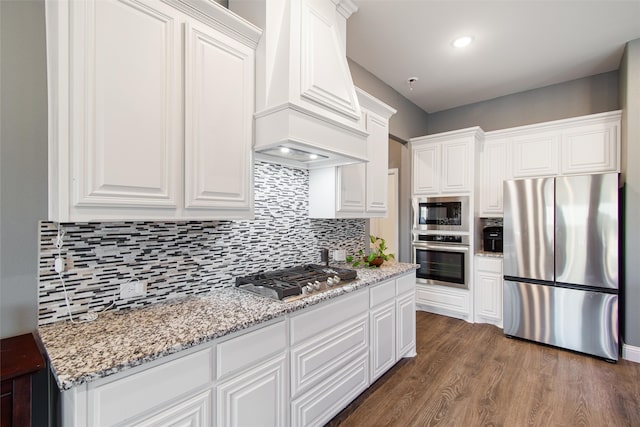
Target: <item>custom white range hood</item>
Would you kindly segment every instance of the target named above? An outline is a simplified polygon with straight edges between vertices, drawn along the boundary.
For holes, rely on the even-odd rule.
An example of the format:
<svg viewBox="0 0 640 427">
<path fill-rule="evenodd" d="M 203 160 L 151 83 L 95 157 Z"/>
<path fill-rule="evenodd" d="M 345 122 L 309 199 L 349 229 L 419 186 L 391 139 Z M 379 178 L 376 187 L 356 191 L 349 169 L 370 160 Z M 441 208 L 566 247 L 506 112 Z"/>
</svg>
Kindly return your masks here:
<svg viewBox="0 0 640 427">
<path fill-rule="evenodd" d="M 346 20 L 358 8 L 351 0 L 228 0 L 230 9 L 264 30 L 256 55 L 256 83 L 255 150 L 259 158 L 309 169 L 367 161 L 367 138 L 358 101 L 346 58 Z"/>
</svg>

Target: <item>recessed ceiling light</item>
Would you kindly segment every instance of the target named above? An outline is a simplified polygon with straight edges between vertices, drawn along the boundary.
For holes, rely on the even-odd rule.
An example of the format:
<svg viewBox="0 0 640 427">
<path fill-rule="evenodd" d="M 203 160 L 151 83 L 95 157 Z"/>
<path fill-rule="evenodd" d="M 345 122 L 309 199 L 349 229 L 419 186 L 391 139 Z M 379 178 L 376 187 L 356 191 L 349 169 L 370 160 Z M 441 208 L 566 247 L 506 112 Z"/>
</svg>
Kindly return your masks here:
<svg viewBox="0 0 640 427">
<path fill-rule="evenodd" d="M 280 147 L 280 152 L 284 154 L 291 152 L 289 151 L 291 150 L 287 147 Z"/>
<path fill-rule="evenodd" d="M 452 43 L 454 47 L 459 48 L 465 47 L 469 45 L 473 41 L 473 37 L 469 36 L 463 36 L 456 39 Z"/>
</svg>

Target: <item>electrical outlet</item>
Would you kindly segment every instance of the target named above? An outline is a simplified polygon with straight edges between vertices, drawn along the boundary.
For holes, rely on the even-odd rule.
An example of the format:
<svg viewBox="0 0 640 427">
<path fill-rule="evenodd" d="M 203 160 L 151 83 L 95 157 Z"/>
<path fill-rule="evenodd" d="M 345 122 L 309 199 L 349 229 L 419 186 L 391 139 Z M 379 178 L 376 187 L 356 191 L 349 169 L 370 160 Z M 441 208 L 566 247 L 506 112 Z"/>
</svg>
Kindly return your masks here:
<svg viewBox="0 0 640 427">
<path fill-rule="evenodd" d="M 146 296 L 147 292 L 147 288 L 146 284 L 138 281 L 134 281 L 126 283 L 120 285 L 120 299 L 126 299 L 142 297 Z"/>
</svg>

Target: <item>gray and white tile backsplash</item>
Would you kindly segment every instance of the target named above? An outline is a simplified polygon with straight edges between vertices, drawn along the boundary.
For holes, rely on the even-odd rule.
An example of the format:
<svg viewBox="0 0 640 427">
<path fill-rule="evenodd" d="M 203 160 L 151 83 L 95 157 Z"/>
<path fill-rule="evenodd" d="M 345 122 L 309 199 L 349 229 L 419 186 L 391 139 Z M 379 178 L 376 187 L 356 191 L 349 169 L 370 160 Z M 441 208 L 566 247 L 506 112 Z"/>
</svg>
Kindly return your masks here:
<svg viewBox="0 0 640 427">
<path fill-rule="evenodd" d="M 148 305 L 175 297 L 206 293 L 213 288 L 233 286 L 235 277 L 263 270 L 270 270 L 319 261 L 320 248 L 345 249 L 348 254 L 354 254 L 365 245 L 365 219 L 309 219 L 308 214 L 309 175 L 307 171 L 256 161 L 255 170 L 255 219 L 248 221 L 131 222 L 69 223 L 59 224 L 64 233 L 61 255 L 65 258 L 67 267 L 63 275 L 74 318 L 81 314 L 106 308 L 113 302 L 111 309 L 118 310 Z M 58 231 L 58 223 L 40 222 L 39 301 L 39 324 L 48 324 L 68 318 L 63 286 L 54 268 L 54 260 L 58 252 L 55 242 Z M 124 300 L 118 300 L 120 284 L 136 279 L 147 285 L 147 297 Z"/>
</svg>

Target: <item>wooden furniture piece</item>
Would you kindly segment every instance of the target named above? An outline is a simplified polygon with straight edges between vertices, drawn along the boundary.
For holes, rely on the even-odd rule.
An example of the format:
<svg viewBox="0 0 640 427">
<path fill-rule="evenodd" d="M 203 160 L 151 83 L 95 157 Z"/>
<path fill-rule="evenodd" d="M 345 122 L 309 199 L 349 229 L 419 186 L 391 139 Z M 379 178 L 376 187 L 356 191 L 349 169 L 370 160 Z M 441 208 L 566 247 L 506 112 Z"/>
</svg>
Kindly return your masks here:
<svg viewBox="0 0 640 427">
<path fill-rule="evenodd" d="M 45 367 L 45 362 L 32 334 L 30 333 L 0 340 L 0 355 L 1 403 L 0 411 L 1 421 L 1 427 L 18 426 L 31 426 L 31 379 L 33 374 Z"/>
</svg>

